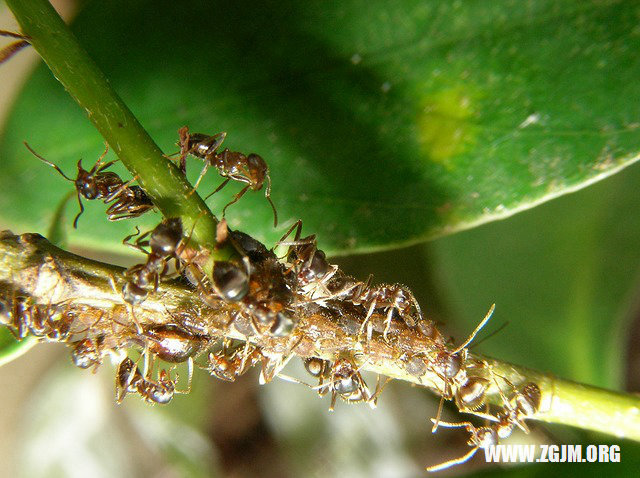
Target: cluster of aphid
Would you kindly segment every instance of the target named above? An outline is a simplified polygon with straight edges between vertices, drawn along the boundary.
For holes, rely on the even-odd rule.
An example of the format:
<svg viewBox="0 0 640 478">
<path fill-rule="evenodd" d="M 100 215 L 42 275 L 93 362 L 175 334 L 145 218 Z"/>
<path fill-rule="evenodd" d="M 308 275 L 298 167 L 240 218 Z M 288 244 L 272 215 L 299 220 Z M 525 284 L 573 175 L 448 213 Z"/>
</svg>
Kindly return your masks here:
<svg viewBox="0 0 640 478">
<path fill-rule="evenodd" d="M 427 469 L 434 472 L 468 460 L 478 451 L 509 435 L 517 427 L 528 432 L 525 420 L 538 412 L 541 390 L 532 382 L 518 389 L 504 378 L 496 376 L 486 362 L 470 359 L 467 347 L 492 314 L 493 307 L 469 338 L 457 347 L 451 346 L 431 321 L 426 319 L 410 289 L 398 284 L 376 285 L 356 280 L 328 261 L 324 252 L 318 248 L 315 235 L 302 237 L 302 222 L 294 223 L 272 250 L 245 233 L 228 229 L 225 219 L 219 222 L 217 244 L 231 244 L 238 258 L 216 262 L 210 277 L 200 268 L 202 251 L 193 248 L 179 218 L 166 218 L 151 231 L 129 235 L 122 242 L 145 254 L 147 260 L 126 270 L 119 292 L 130 308 L 133 320 L 126 325 L 110 317 L 111 334 L 95 325 L 108 318 L 101 316 L 88 321 L 85 312 L 71 303 L 38 305 L 26 294 L 7 287 L 0 288 L 3 320 L 18 339 L 31 335 L 45 341 L 67 342 L 74 363 L 81 368 L 97 368 L 108 354 L 117 357 L 116 398 L 119 403 L 131 392 L 153 403 L 167 404 L 176 393 L 188 393 L 194 364 L 224 381 L 233 381 L 255 365 L 261 364 L 260 382 L 267 383 L 276 376 L 303 383 L 280 373 L 293 355 L 302 355 L 306 371 L 319 382 L 314 388 L 322 396 L 330 393 L 332 410 L 338 397 L 348 403 L 364 402 L 374 406 L 384 387 L 379 381 L 372 393 L 360 372 L 373 339 L 389 345 L 410 374 L 419 377 L 429 374 L 438 378 L 437 388 L 442 398 L 433 430 L 440 426 L 465 428 L 470 434 L 470 451 L 462 457 Z M 223 209 L 222 215 L 250 189 L 256 191 L 264 188 L 277 225 L 277 211 L 270 197 L 271 183 L 267 163 L 258 155 L 219 149 L 227 133 L 211 135 L 192 133 L 185 126 L 179 130 L 179 169 L 186 175 L 186 158 L 191 155 L 205 162 L 194 188 L 194 192 L 209 168 L 213 167 L 225 179 L 210 196 L 233 180 L 245 185 Z M 78 163 L 76 179 L 72 179 L 25 143 L 30 152 L 75 184 L 80 210 L 74 221 L 75 228 L 84 209 L 82 200 L 100 199 L 109 206 L 106 214 L 111 221 L 140 216 L 154 207 L 144 190 L 107 169 L 116 161 L 103 162 L 107 149 L 88 172 Z M 186 317 L 174 317 L 172 324 L 144 325 L 135 320 L 135 310 L 171 276 L 189 282 L 205 304 L 223 308 L 227 316 L 227 332 L 212 334 L 206 322 Z M 301 318 L 313 314 L 332 319 L 354 345 L 352 352 L 335 354 L 314 348 L 304 353 L 296 349 L 304 339 L 316 344 L 315 338 L 307 337 L 298 329 Z M 453 423 L 440 421 L 443 400 L 453 400 L 460 411 L 487 419 L 491 424 L 477 428 L 469 422 Z M 28 44 L 28 37 L 0 30 L 0 34 L 18 40 L 0 53 L 0 63 Z M 186 390 L 177 390 L 178 375 L 171 377 L 175 367 L 184 362 L 189 367 Z M 429 350 L 416 354 L 404 345 L 408 337 L 418 337 L 430 344 Z M 503 405 L 493 412 L 486 399 L 490 387 L 497 388 Z M 136 361 L 122 352 L 133 347 L 140 352 Z M 232 329 L 244 342 L 222 338 Z M 512 389 L 507 395 L 500 390 L 500 379 Z M 198 358 L 207 352 L 204 362 Z"/>
</svg>

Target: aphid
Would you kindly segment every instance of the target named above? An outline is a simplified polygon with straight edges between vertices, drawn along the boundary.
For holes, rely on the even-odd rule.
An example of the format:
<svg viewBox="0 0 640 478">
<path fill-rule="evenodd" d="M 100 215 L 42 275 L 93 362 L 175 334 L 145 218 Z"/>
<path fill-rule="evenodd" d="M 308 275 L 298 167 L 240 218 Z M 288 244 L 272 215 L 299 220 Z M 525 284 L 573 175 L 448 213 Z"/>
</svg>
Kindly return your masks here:
<svg viewBox="0 0 640 478">
<path fill-rule="evenodd" d="M 128 186 L 115 172 L 105 170 L 114 164 L 117 160 L 110 161 L 106 163 L 101 163 L 108 151 L 108 145 L 105 144 L 105 150 L 91 169 L 87 171 L 82 166 L 82 159 L 77 162 L 77 176 L 75 180 L 70 178 L 55 164 L 45 159 L 33 150 L 25 141 L 24 143 L 28 150 L 35 156 L 43 162 L 56 170 L 61 176 L 75 185 L 80 211 L 75 218 L 73 224 L 76 229 L 79 218 L 85 210 L 81 198 L 83 197 L 88 200 L 103 200 L 106 204 L 115 201 L 107 211 L 108 219 L 112 221 L 128 218 L 138 217 L 152 208 L 153 204 L 143 190 L 137 186 Z"/>
<path fill-rule="evenodd" d="M 30 37 L 19 33 L 4 30 L 0 30 L 0 36 L 3 36 L 13 38 L 18 40 L 8 45 L 1 50 L 0 51 L 0 64 L 1 64 L 7 61 L 17 53 L 24 48 L 30 45 Z"/>
<path fill-rule="evenodd" d="M 223 208 L 223 218 L 227 208 L 239 200 L 249 189 L 256 191 L 261 190 L 266 180 L 265 196 L 272 208 L 274 216 L 274 227 L 277 226 L 277 211 L 271 199 L 271 181 L 267 164 L 261 156 L 253 153 L 247 156 L 242 153 L 225 150 L 219 153 L 218 149 L 226 137 L 226 133 L 218 133 L 212 136 L 196 133 L 191 134 L 186 126 L 179 129 L 180 162 L 183 173 L 186 169 L 184 157 L 190 154 L 204 160 L 205 164 L 194 186 L 195 191 L 210 166 L 215 167 L 220 175 L 226 179 L 209 195 L 205 199 L 219 191 L 232 180 L 247 184 L 241 191 L 234 195 L 233 199 Z"/>
<path fill-rule="evenodd" d="M 443 470 L 452 466 L 464 463 L 473 457 L 479 449 L 485 449 L 498 444 L 498 433 L 490 426 L 476 427 L 470 422 L 453 423 L 440 421 L 438 425 L 450 428 L 465 428 L 471 435 L 467 444 L 473 448 L 461 457 L 447 461 L 437 465 L 430 466 L 425 468 L 427 472 L 434 472 Z M 431 420 L 436 424 L 436 419 Z"/>
<path fill-rule="evenodd" d="M 167 218 L 152 230 L 142 235 L 133 244 L 129 242 L 136 234 L 127 236 L 122 243 L 128 245 L 147 254 L 147 261 L 143 264 L 137 264 L 128 269 L 124 274 L 127 280 L 122 289 L 123 298 L 128 304 L 137 305 L 146 300 L 150 287 L 154 293 L 158 287 L 160 278 L 166 275 L 167 263 L 173 258 L 177 258 L 182 242 L 182 223 L 180 218 Z M 150 252 L 145 251 L 144 247 L 150 247 Z M 140 230 L 136 228 L 138 235 Z"/>
</svg>

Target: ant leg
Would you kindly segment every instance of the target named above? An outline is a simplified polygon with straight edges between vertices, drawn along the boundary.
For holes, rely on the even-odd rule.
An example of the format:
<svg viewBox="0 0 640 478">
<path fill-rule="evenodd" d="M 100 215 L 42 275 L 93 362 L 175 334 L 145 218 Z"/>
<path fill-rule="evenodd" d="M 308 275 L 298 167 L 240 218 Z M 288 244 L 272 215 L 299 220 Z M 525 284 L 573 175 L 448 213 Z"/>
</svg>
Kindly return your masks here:
<svg viewBox="0 0 640 478">
<path fill-rule="evenodd" d="M 214 191 L 205 197 L 205 201 L 210 197 L 222 189 L 228 184 L 231 179 L 232 178 L 226 178 Z"/>
<path fill-rule="evenodd" d="M 226 209 L 231 205 L 235 203 L 247 192 L 250 187 L 250 185 L 246 185 L 240 192 L 236 194 L 232 200 L 223 208 L 222 217 L 223 215 L 224 218 Z"/>
<path fill-rule="evenodd" d="M 135 225 L 136 233 L 128 235 L 123 239 L 122 244 L 144 253 L 145 254 L 149 254 L 143 247 L 149 245 L 149 241 L 143 241 L 152 231 L 147 231 L 136 240 L 134 244 L 129 241 L 135 237 L 140 235 L 140 229 Z"/>
<path fill-rule="evenodd" d="M 191 196 L 197 189 L 201 181 L 211 165 L 208 161 L 205 161 L 205 164 L 199 176 L 194 185 L 192 190 L 188 193 L 187 197 Z M 216 192 L 224 186 L 230 180 L 228 179 L 217 189 L 213 192 Z M 205 200 L 210 196 L 209 194 Z M 185 168 L 186 170 L 186 165 Z"/>
<path fill-rule="evenodd" d="M 0 30 L 0 36 L 10 37 L 13 38 L 18 39 L 18 41 L 12 43 L 0 50 L 0 64 L 1 64 L 7 61 L 17 53 L 24 48 L 30 45 L 30 43 L 28 40 L 30 37 L 17 33 L 3 30 Z"/>
<path fill-rule="evenodd" d="M 359 335 L 360 336 L 362 335 L 364 331 L 367 324 L 369 324 L 370 320 L 369 320 L 372 315 L 376 305 L 376 302 L 374 298 L 371 303 L 369 307 L 366 315 L 364 319 L 360 328 Z"/>
<path fill-rule="evenodd" d="M 277 227 L 278 221 L 277 211 L 273 202 L 271 199 L 271 179 L 268 172 L 266 176 L 267 180 L 267 184 L 265 188 L 265 196 L 272 208 L 274 216 L 274 228 Z"/>
<path fill-rule="evenodd" d="M 392 324 L 392 319 L 394 308 L 392 305 L 389 309 L 385 322 L 385 328 L 383 332 L 383 337 L 386 341 L 387 340 L 387 336 Z"/>
<path fill-rule="evenodd" d="M 461 457 L 459 458 L 446 461 L 437 465 L 426 467 L 425 470 L 429 472 L 435 472 L 440 471 L 453 466 L 465 463 L 469 460 L 475 455 L 479 448 L 478 446 L 474 446 L 471 450 Z"/>
<path fill-rule="evenodd" d="M 74 229 L 77 229 L 77 225 L 79 218 L 82 214 L 84 212 L 84 208 L 79 191 L 77 194 L 78 202 L 80 207 L 80 211 L 76 216 L 74 220 L 73 225 Z"/>
<path fill-rule="evenodd" d="M 444 398 L 444 394 L 442 394 L 440 399 L 436 417 L 435 420 L 432 420 L 434 424 L 432 428 L 432 433 L 434 433 L 437 431 L 438 427 L 442 422 L 440 420 L 442 414 L 443 408 Z"/>
<path fill-rule="evenodd" d="M 104 199 L 104 203 L 106 204 L 112 201 L 120 196 L 124 191 L 128 190 L 130 185 L 134 182 L 138 180 L 139 176 L 137 175 L 130 180 L 123 183 L 116 189 Z M 109 166 L 117 161 L 113 161 L 104 166 Z M 106 168 L 102 167 L 99 171 Z"/>
<path fill-rule="evenodd" d="M 387 377 L 383 384 L 380 387 L 380 375 L 378 374 L 376 386 L 374 393 L 367 399 L 368 404 L 369 402 L 370 407 L 375 409 L 377 406 L 377 402 L 378 398 L 382 392 L 386 387 L 393 379 L 391 377 Z"/>
<path fill-rule="evenodd" d="M 180 171 L 186 176 L 186 157 L 189 152 L 188 143 L 189 143 L 190 135 L 188 126 L 183 126 L 178 130 L 180 151 L 179 164 Z"/>
<path fill-rule="evenodd" d="M 105 142 L 105 150 L 98 159 L 96 163 L 92 169 L 92 174 L 101 172 L 108 168 L 117 162 L 118 162 L 118 159 L 113 160 L 106 163 L 102 165 L 102 161 L 106 156 L 109 150 L 109 146 L 107 142 Z"/>
</svg>

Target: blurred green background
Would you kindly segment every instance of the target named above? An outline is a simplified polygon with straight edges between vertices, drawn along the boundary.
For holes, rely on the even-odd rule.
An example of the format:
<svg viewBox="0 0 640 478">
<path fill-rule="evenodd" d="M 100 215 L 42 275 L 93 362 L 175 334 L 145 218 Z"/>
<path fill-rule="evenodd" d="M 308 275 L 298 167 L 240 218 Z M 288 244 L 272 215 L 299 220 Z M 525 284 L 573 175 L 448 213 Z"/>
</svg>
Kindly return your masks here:
<svg viewBox="0 0 640 478">
<path fill-rule="evenodd" d="M 261 154 L 271 166 L 274 199 L 283 224 L 276 230 L 271 229 L 271 211 L 261 192 L 248 194 L 228 211 L 229 222 L 272 245 L 294 219 L 303 218 L 305 232 L 318 234 L 319 244 L 349 273 L 362 278 L 373 272 L 377 282 L 403 282 L 415 292 L 425 312 L 454 337 L 466 337 L 494 301 L 497 311 L 483 335 L 509 324 L 474 350 L 566 378 L 614 389 L 640 390 L 639 317 L 640 207 L 640 167 L 632 166 L 579 192 L 527 209 L 607 176 L 634 162 L 640 152 L 639 7 L 635 2 L 613 1 L 384 2 L 347 0 L 298 2 L 118 1 L 65 5 L 77 13 L 75 33 L 166 153 L 174 152 L 179 126 L 207 133 L 226 131 L 228 148 Z M 62 346 L 42 345 L 0 370 L 4 385 L 0 471 L 3 476 L 424 476 L 424 467 L 465 453 L 466 433 L 442 430 L 432 437 L 429 420 L 438 404 L 429 393 L 399 382 L 387 387 L 377 409 L 339 404 L 335 413 L 327 413 L 328 403 L 303 387 L 281 382 L 259 387 L 255 373 L 229 385 L 196 372 L 193 392 L 164 407 L 148 407 L 134 398 L 117 407 L 113 400 L 113 368 L 107 364 L 95 375 L 73 368 Z M 25 151 L 22 140 L 70 174 L 79 157 L 89 166 L 103 149 L 103 141 L 43 65 L 38 66 L 15 101 L 0 140 L 0 221 L 15 232 L 47 232 L 56 207 L 71 186 Z M 568 429 L 535 425 L 531 437 L 514 435 L 514 442 L 621 443 L 622 464 L 484 467 L 482 457 L 447 474 L 600 476 L 605 472 L 633 476 L 640 461 L 640 445 Z M 76 232 L 69 229 L 76 205 L 71 203 L 64 223 L 72 249 L 128 263 L 120 238 L 133 231 L 133 222 L 107 223 L 102 205 L 89 204 Z M 217 214 L 235 189 L 231 186 L 208 202 Z M 200 192 L 212 191 L 220 179 L 211 171 Z M 10 64 L 0 67 L 0 85 L 11 77 Z M 134 223 L 149 227 L 159 220 L 153 216 Z M 190 175 L 197 176 L 201 163 L 189 162 Z M 299 363 L 286 372 L 304 378 Z"/>
</svg>

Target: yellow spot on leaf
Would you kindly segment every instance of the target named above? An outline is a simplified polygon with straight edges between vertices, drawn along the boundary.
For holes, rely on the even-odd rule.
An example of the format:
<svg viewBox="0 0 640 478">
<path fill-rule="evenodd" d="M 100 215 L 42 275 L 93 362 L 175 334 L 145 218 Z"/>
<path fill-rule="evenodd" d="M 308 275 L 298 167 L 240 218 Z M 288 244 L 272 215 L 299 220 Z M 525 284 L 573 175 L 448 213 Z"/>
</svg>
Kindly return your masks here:
<svg viewBox="0 0 640 478">
<path fill-rule="evenodd" d="M 433 161 L 441 163 L 448 167 L 452 166 L 450 159 L 465 151 L 475 143 L 476 127 L 471 120 L 474 114 L 470 94 L 461 87 L 457 87 L 439 91 L 424 98 L 422 107 L 417 118 L 418 138 L 422 152 Z"/>
</svg>

